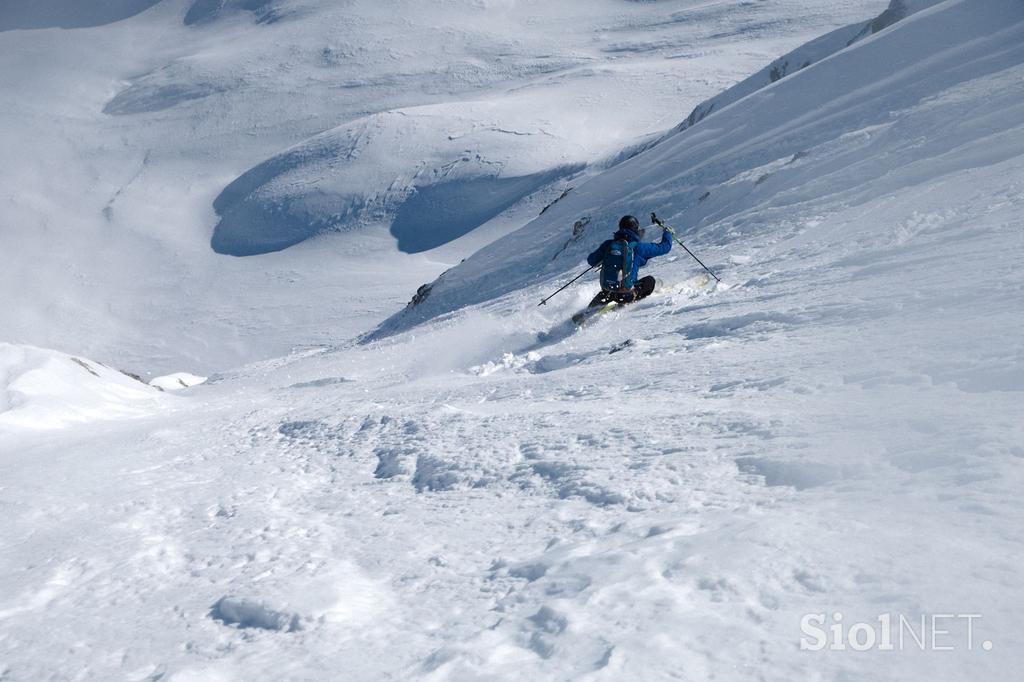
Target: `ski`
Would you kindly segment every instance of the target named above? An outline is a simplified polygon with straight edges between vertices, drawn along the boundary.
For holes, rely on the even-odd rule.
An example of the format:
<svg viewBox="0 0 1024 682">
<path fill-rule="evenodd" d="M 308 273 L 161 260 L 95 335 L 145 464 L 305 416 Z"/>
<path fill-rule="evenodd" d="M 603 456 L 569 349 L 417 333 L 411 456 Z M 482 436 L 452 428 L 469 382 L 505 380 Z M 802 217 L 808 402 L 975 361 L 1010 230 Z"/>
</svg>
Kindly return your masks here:
<svg viewBox="0 0 1024 682">
<path fill-rule="evenodd" d="M 587 308 L 574 314 L 570 320 L 578 326 L 584 326 L 595 318 L 624 306 L 614 301 L 605 304 Z M 685 281 L 682 286 L 691 290 L 698 290 L 706 288 L 713 280 L 708 274 L 701 274 Z M 641 300 L 662 294 L 667 291 L 671 293 L 675 289 L 668 287 L 662 279 L 657 279 L 654 291 L 647 297 Z"/>
<path fill-rule="evenodd" d="M 578 326 L 583 326 L 594 318 L 611 311 L 618 307 L 618 303 L 613 301 L 600 306 L 596 306 L 590 307 L 573 315 L 571 319 Z"/>
</svg>

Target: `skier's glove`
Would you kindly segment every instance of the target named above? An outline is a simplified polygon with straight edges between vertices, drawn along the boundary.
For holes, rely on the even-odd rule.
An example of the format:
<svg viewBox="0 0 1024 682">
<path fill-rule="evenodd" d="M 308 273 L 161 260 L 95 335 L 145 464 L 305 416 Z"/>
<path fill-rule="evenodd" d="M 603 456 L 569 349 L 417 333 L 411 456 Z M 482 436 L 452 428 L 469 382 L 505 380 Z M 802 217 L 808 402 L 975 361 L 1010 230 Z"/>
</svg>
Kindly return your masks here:
<svg viewBox="0 0 1024 682">
<path fill-rule="evenodd" d="M 675 232 L 674 229 L 667 225 L 663 224 L 661 224 L 662 229 L 666 232 L 674 236 L 675 236 Z"/>
</svg>

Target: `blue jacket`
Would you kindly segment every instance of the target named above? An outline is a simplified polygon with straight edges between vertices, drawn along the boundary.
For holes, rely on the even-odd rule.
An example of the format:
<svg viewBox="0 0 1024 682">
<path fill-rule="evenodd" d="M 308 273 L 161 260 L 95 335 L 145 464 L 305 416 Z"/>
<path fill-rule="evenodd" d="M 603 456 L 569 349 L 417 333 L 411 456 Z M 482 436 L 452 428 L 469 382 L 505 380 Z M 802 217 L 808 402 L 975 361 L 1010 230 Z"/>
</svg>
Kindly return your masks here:
<svg viewBox="0 0 1024 682">
<path fill-rule="evenodd" d="M 660 242 L 654 243 L 641 242 L 640 234 L 632 230 L 627 229 L 617 231 L 611 240 L 607 240 L 587 257 L 588 265 L 594 266 L 602 262 L 607 249 L 612 241 L 625 239 L 629 242 L 635 242 L 632 277 L 635 283 L 639 268 L 643 267 L 649 259 L 669 253 L 672 247 L 672 240 L 670 232 L 664 231 Z"/>
</svg>

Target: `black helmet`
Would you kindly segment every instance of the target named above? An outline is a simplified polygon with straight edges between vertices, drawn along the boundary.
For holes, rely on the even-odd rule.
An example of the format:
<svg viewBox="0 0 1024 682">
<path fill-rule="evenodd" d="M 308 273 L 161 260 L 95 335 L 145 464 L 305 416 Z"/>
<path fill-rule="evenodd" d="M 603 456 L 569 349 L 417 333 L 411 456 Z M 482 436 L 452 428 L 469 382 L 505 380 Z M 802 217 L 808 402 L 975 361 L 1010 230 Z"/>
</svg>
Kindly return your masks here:
<svg viewBox="0 0 1024 682">
<path fill-rule="evenodd" d="M 640 226 L 638 219 L 631 215 L 625 215 L 620 220 L 618 226 L 620 230 L 625 230 L 627 229 L 639 232 Z"/>
</svg>

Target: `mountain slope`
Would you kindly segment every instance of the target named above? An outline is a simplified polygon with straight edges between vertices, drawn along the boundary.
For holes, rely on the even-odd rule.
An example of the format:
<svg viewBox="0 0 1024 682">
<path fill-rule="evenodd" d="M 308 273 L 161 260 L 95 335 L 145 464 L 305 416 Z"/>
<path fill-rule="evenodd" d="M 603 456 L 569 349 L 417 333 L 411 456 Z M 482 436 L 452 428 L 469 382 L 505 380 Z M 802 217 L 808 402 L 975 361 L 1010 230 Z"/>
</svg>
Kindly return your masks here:
<svg viewBox="0 0 1024 682">
<path fill-rule="evenodd" d="M 823 59 L 866 37 L 870 36 L 921 10 L 936 4 L 941 0 L 894 0 L 886 10 L 873 20 L 854 24 L 834 31 L 801 46 L 797 49 L 778 58 L 770 64 L 741 82 L 697 106 L 684 121 L 675 130 L 683 130 L 695 124 L 717 109 L 721 109 L 774 82 Z"/>
<path fill-rule="evenodd" d="M 692 106 L 807 38 L 877 10 L 884 0 L 863 0 L 837 7 L 832 0 L 786 0 L 768 5 L 734 0 L 709 6 L 696 0 L 643 3 L 609 0 L 552 3 L 396 0 L 385 7 L 372 1 L 282 0 L 272 2 L 183 0 L 89 3 L 49 0 L 30 3 L 0 3 L 0 28 L 27 12 L 53 12 L 49 25 L 88 25 L 78 29 L 0 30 L 0 91 L 0 145 L 9 161 L 0 166 L 0 294 L 19 303 L 0 308 L 0 333 L 6 341 L 60 349 L 146 374 L 185 370 L 203 373 L 359 334 L 404 304 L 413 290 L 487 243 L 521 226 L 566 188 L 561 181 L 545 187 L 483 226 L 475 225 L 536 187 L 500 185 L 504 200 L 484 204 L 472 220 L 442 234 L 436 222 L 423 229 L 406 217 L 392 235 L 393 210 L 346 223 L 331 191 L 279 202 L 302 185 L 276 186 L 233 214 L 239 220 L 216 234 L 217 212 L 251 170 L 329 130 L 398 121 L 408 109 L 437 124 L 385 127 L 366 153 L 386 161 L 391 176 L 362 177 L 342 195 L 397 205 L 417 173 L 440 172 L 467 149 L 498 167 L 522 144 L 522 157 L 542 151 L 524 172 L 537 181 L 538 168 L 574 166 L 670 127 Z M 211 238 L 225 250 L 255 241 L 280 218 L 305 238 L 325 227 L 345 230 L 307 240 L 283 252 L 236 259 L 212 250 Z M 495 131 L 504 119 L 557 134 L 541 146 L 533 137 Z M 368 164 L 339 160 L 338 183 L 346 184 Z M 323 179 L 299 169 L 291 177 L 315 189 Z M 409 208 L 432 204 L 438 196 L 428 192 Z M 485 188 L 492 175 L 479 169 Z M 457 191 L 443 205 L 460 203 Z"/>
<path fill-rule="evenodd" d="M 19 3 L 14 0 L 3 0 L 0 4 L 0 31 L 53 28 L 69 29 L 98 26 L 127 19 L 157 4 L 161 0 L 108 0 L 95 7 L 61 0 L 36 0 L 30 3 Z"/>
<path fill-rule="evenodd" d="M 0 429 L 0 500 L 6 513 L 0 567 L 0 675 L 13 679 L 399 679 L 1016 679 L 1024 654 L 1018 622 L 1024 454 L 1022 280 L 1024 7 L 1014 1 L 939 3 L 732 105 L 570 192 L 525 229 L 495 243 L 443 277 L 422 303 L 370 340 L 318 346 L 216 375 L 174 401 L 173 411 L 40 433 L 22 427 Z M 646 270 L 668 282 L 660 293 L 578 331 L 566 321 L 596 290 L 583 281 L 539 309 L 538 296 L 560 284 L 620 210 L 672 212 L 698 254 L 723 275 L 725 285 L 703 286 L 696 265 L 678 249 Z M 880 643 L 883 615 L 894 618 L 894 648 L 800 650 L 807 616 Z M 574 243 L 566 225 L 580 216 L 594 218 Z"/>
<path fill-rule="evenodd" d="M 883 197 L 919 184 L 922 171 L 941 175 L 1016 157 L 1020 153 L 1017 88 L 1013 85 L 1020 56 L 1012 43 L 1018 26 L 1001 24 L 1016 6 L 996 2 L 977 7 L 946 3 L 941 11 L 924 12 L 748 97 L 580 187 L 525 228 L 481 251 L 437 281 L 427 302 L 399 314 L 380 328 L 383 334 L 464 305 L 484 301 L 546 279 L 578 262 L 608 234 L 603 231 L 625 213 L 654 210 L 702 247 L 718 245 L 751 230 L 771 230 L 777 234 L 801 228 L 772 221 L 771 215 L 784 212 L 788 222 L 798 215 L 829 228 L 821 218 L 856 205 L 868 207 Z M 1008 86 L 985 96 L 986 116 L 975 119 L 967 115 L 980 105 L 969 93 L 991 81 Z M 564 249 L 568 226 L 587 218 L 590 231 Z M 951 15 L 964 24 L 953 30 Z"/>
</svg>

